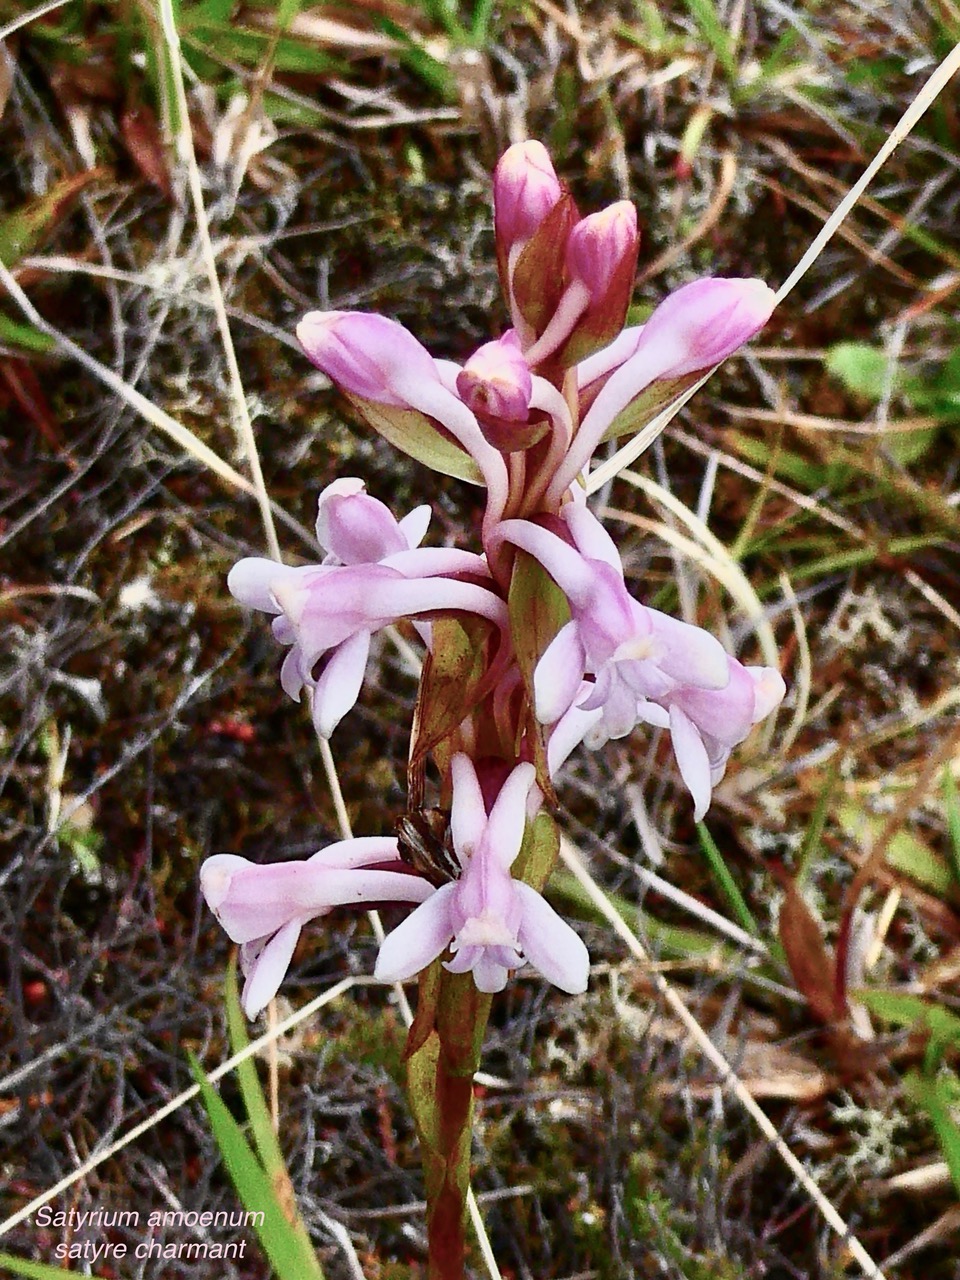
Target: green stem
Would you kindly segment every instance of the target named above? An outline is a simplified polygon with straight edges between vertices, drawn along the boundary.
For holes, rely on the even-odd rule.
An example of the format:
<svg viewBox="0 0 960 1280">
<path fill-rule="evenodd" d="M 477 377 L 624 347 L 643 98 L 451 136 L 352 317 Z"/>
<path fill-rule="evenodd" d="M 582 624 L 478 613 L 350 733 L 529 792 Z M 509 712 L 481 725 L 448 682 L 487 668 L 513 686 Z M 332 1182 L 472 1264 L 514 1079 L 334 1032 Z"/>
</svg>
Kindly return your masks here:
<svg viewBox="0 0 960 1280">
<path fill-rule="evenodd" d="M 417 1020 L 411 1030 L 407 1068 L 408 1094 L 422 1148 L 427 1205 L 428 1280 L 463 1280 L 465 1272 L 467 1215 L 473 1111 L 473 1078 L 478 1065 L 492 998 L 477 991 L 472 974 L 452 975 L 435 964 L 422 976 Z"/>
</svg>

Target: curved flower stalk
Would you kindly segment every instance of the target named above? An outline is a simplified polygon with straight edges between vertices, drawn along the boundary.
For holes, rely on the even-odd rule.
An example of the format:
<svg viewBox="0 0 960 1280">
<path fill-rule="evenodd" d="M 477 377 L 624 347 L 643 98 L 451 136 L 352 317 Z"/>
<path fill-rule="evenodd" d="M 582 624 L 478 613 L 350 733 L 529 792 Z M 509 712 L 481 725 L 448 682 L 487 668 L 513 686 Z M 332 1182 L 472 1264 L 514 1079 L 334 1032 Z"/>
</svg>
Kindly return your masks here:
<svg viewBox="0 0 960 1280">
<path fill-rule="evenodd" d="M 537 718 L 560 733 L 553 757 L 560 762 L 569 752 L 568 739 L 582 727 L 584 739 L 592 746 L 629 734 L 641 721 L 668 729 L 682 779 L 693 797 L 698 821 L 705 814 L 733 747 L 743 741 L 753 726 L 777 708 L 786 691 L 781 675 L 770 667 L 746 667 L 727 655 L 718 641 L 703 630 L 635 602 L 627 592 L 618 553 L 608 534 L 583 503 L 566 506 L 561 519 L 569 540 L 533 522 L 509 520 L 501 524 L 496 535 L 533 555 L 566 595 L 572 616 L 543 653 L 533 676 Z M 569 719 L 572 712 L 600 712 L 593 720 Z"/>
<path fill-rule="evenodd" d="M 255 1018 L 276 993 L 286 973 L 302 929 L 308 921 L 326 914 L 333 908 L 389 901 L 424 903 L 434 892 L 432 885 L 415 874 L 399 858 L 396 838 L 356 838 L 335 843 L 302 861 L 257 865 L 242 857 L 226 854 L 214 855 L 202 864 L 200 879 L 203 896 L 230 938 L 241 945 L 241 965 L 246 979 L 241 1003 L 248 1017 Z"/>
<path fill-rule="evenodd" d="M 511 877 L 510 870 L 521 848 L 531 790 L 535 787 L 535 770 L 531 764 L 517 764 L 503 785 L 488 815 L 474 764 L 465 754 L 457 754 L 452 760 L 453 798 L 451 829 L 454 847 L 463 872 L 461 878 L 440 888 L 386 938 L 380 949 L 375 975 L 385 981 L 401 981 L 421 971 L 449 947 L 452 956 L 443 966 L 452 973 L 472 972 L 478 990 L 490 994 L 504 989 L 510 971 L 529 963 L 553 984 L 574 995 L 586 990 L 590 962 L 585 946 L 573 930 L 533 888 Z"/>
</svg>

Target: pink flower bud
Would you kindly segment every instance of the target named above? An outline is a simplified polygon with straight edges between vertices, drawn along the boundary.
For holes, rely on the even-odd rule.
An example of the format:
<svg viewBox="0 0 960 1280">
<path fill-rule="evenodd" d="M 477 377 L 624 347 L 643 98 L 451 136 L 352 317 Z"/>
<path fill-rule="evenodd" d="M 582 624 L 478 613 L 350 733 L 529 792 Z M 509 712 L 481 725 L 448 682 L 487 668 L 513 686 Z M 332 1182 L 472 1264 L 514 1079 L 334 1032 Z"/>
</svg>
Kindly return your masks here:
<svg viewBox="0 0 960 1280">
<path fill-rule="evenodd" d="M 438 365 L 418 340 L 399 323 L 375 314 L 355 312 L 309 312 L 297 326 L 297 336 L 308 358 L 354 401 L 356 407 L 372 426 L 391 443 L 437 470 L 473 481 L 481 474 L 489 492 L 488 520 L 496 521 L 507 496 L 507 476 L 502 457 L 485 439 L 473 414 L 443 382 Z M 438 423 L 452 440 L 442 435 Z"/>
<path fill-rule="evenodd" d="M 489 417 L 510 422 L 523 423 L 527 421 L 532 393 L 532 374 L 522 354 L 515 332 L 511 330 L 500 339 L 480 347 L 468 361 L 456 378 L 457 391 L 464 403 L 480 418 Z"/>
<path fill-rule="evenodd" d="M 657 307 L 644 327 L 633 360 L 627 363 L 638 368 L 656 367 L 656 377 L 676 377 L 705 370 L 725 359 L 756 334 L 768 320 L 776 304 L 775 293 L 760 279 L 707 278 L 687 284 L 671 294 Z"/>
<path fill-rule="evenodd" d="M 511 146 L 502 156 L 494 172 L 495 231 L 498 244 L 506 256 L 514 245 L 528 241 L 562 195 L 562 188 L 545 147 L 538 141 L 531 140 Z"/>
<path fill-rule="evenodd" d="M 592 304 L 602 303 L 625 263 L 629 263 L 632 271 L 638 248 L 637 216 L 635 207 L 629 201 L 620 201 L 599 212 L 582 218 L 571 231 L 566 248 L 566 264 L 569 275 L 587 286 Z"/>
<path fill-rule="evenodd" d="M 297 327 L 297 336 L 308 358 L 329 377 L 341 391 L 374 403 L 406 408 L 410 401 L 410 388 L 418 382 L 439 383 L 439 376 L 433 359 L 422 345 L 401 324 L 380 315 L 357 312 L 309 312 Z"/>
<path fill-rule="evenodd" d="M 617 356 L 623 360 L 611 371 L 586 412 L 569 453 L 557 471 L 547 493 L 547 501 L 557 501 L 582 470 L 601 441 L 629 429 L 628 421 L 618 432 L 618 419 L 650 386 L 660 382 L 671 395 L 678 391 L 668 383 L 705 372 L 731 355 L 763 327 L 776 305 L 776 294 L 760 279 L 706 278 L 681 287 L 658 306 L 634 339 L 621 335 Z M 608 358 L 601 353 L 596 368 L 603 371 Z"/>
</svg>

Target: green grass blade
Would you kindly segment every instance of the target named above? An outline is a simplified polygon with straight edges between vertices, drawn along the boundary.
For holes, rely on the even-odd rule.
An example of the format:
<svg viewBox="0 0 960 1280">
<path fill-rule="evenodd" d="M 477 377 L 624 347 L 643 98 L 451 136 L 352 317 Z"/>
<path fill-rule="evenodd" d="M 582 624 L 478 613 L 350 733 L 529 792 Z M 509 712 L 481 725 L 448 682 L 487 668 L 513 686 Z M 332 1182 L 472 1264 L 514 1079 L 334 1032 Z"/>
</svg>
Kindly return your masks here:
<svg viewBox="0 0 960 1280">
<path fill-rule="evenodd" d="M 6 1270 L 16 1275 L 25 1277 L 29 1280 L 63 1280 L 64 1276 L 73 1272 L 48 1264 L 30 1261 L 5 1253 L 0 1253 L 0 1270 Z"/>
<path fill-rule="evenodd" d="M 707 860 L 713 878 L 719 891 L 742 928 L 756 937 L 760 937 L 760 929 L 709 831 L 703 823 L 696 823 L 701 848 Z"/>
<path fill-rule="evenodd" d="M 723 24 L 711 0 L 685 0 L 686 6 L 697 25 L 701 34 L 715 54 L 730 82 L 735 84 L 738 79 L 738 71 L 733 41 Z"/>
<path fill-rule="evenodd" d="M 51 351 L 56 345 L 55 340 L 29 325 L 19 323 L 0 313 L 0 342 L 34 352 L 43 353 Z"/>
<path fill-rule="evenodd" d="M 825 826 L 839 773 L 839 762 L 834 762 L 828 772 L 803 838 L 797 861 L 796 881 L 798 888 L 803 884 L 809 873 L 812 862 L 820 847 Z"/>
<path fill-rule="evenodd" d="M 402 60 L 423 82 L 428 88 L 446 100 L 452 100 L 455 96 L 455 83 L 448 68 L 440 61 L 430 54 L 400 26 L 391 19 L 383 17 L 379 24 L 382 31 L 395 39 L 403 46 L 400 55 Z"/>
<path fill-rule="evenodd" d="M 489 38 L 489 29 L 493 8 L 493 0 L 476 0 L 472 17 L 470 31 L 471 42 L 475 48 L 481 49 L 485 47 Z"/>
<path fill-rule="evenodd" d="M 233 14 L 234 0 L 204 0 L 193 12 L 200 20 L 220 23 L 229 23 Z"/>
<path fill-rule="evenodd" d="M 948 764 L 944 769 L 942 785 L 946 813 L 949 853 L 956 880 L 960 883 L 960 795 L 950 767 Z"/>
<path fill-rule="evenodd" d="M 302 6 L 302 0 L 280 0 L 277 16 L 277 27 L 279 31 L 286 32 L 289 28 L 294 19 L 298 16 Z"/>
<path fill-rule="evenodd" d="M 272 1180 L 264 1170 L 245 1138 L 239 1125 L 206 1077 L 197 1059 L 190 1054 L 190 1065 L 226 1168 L 245 1208 L 252 1213 L 263 1213 L 263 1222 L 253 1224 L 268 1260 L 281 1280 L 324 1280 L 322 1269 L 309 1241 L 305 1241 L 285 1213 Z"/>
<path fill-rule="evenodd" d="M 939 897 L 949 901 L 957 897 L 957 888 L 953 868 L 948 862 L 909 829 L 903 827 L 889 840 L 885 856 L 885 865 L 904 875 Z M 837 819 L 842 830 L 850 840 L 871 845 L 881 834 L 884 820 L 879 816 L 866 813 L 853 802 L 840 804 L 837 810 Z"/>
<path fill-rule="evenodd" d="M 237 1065 L 236 1074 L 251 1127 L 255 1147 L 266 1171 L 274 1179 L 279 1172 L 286 1176 L 286 1166 L 266 1101 L 258 1078 L 254 1057 L 248 1057 Z M 236 1055 L 249 1045 L 245 1019 L 241 1008 L 237 980 L 237 958 L 235 952 L 229 964 L 225 982 L 225 1001 L 228 1029 L 232 1053 Z"/>
<path fill-rule="evenodd" d="M 960 1016 L 921 997 L 906 993 L 877 990 L 859 992 L 856 998 L 876 1016 L 905 1027 L 913 1027 L 921 1023 L 930 1033 L 924 1057 L 925 1070 L 928 1075 L 935 1072 L 946 1051 L 960 1047 Z"/>
<path fill-rule="evenodd" d="M 665 924 L 640 911 L 635 904 L 622 895 L 607 891 L 606 897 L 632 930 L 648 938 L 658 953 L 670 959 L 698 959 L 708 956 L 715 956 L 721 964 L 734 967 L 741 961 L 741 954 L 735 947 L 718 940 L 715 935 L 675 925 Z M 562 901 L 581 918 L 603 925 L 606 920 L 589 898 L 574 876 L 564 870 L 556 870 L 550 880 L 550 895 Z"/>
<path fill-rule="evenodd" d="M 951 1112 L 952 1098 L 948 1080 L 942 1076 L 932 1080 L 912 1072 L 904 1080 L 905 1090 L 915 1103 L 927 1112 L 936 1132 L 956 1190 L 960 1195 L 960 1129 Z"/>
</svg>

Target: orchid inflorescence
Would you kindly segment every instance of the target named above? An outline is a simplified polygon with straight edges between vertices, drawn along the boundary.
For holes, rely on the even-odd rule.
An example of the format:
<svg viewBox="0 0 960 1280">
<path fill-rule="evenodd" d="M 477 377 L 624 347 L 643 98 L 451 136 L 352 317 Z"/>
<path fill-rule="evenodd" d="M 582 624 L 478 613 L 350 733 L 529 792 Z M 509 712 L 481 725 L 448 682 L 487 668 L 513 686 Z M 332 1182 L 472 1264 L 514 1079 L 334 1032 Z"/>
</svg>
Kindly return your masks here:
<svg viewBox="0 0 960 1280">
<path fill-rule="evenodd" d="M 326 554 L 321 563 L 291 568 L 263 558 L 242 559 L 229 574 L 228 588 L 241 603 L 272 615 L 274 635 L 287 649 L 279 680 L 295 702 L 306 692 L 317 733 L 328 739 L 359 697 L 374 632 L 409 618 L 427 647 L 411 753 L 415 776 L 430 755 L 438 771 L 449 871 L 426 871 L 398 836 L 341 840 L 306 860 L 261 866 L 230 854 L 210 857 L 200 872 L 205 899 L 242 953 L 245 1013 L 254 1017 L 278 991 L 304 923 L 338 906 L 392 901 L 416 906 L 381 945 L 375 974 L 386 982 L 408 979 L 439 960 L 451 974 L 471 973 L 480 993 L 501 991 L 513 971 L 528 963 L 565 992 L 585 991 L 590 960 L 582 941 L 540 895 L 551 866 L 524 854 L 552 824 L 553 776 L 578 743 L 596 747 L 646 724 L 666 730 L 697 820 L 705 814 L 732 750 L 779 705 L 786 688 L 776 669 L 743 665 L 706 632 L 636 601 L 628 590 L 618 549 L 585 500 L 584 476 L 600 444 L 637 430 L 762 328 L 775 305 L 773 292 L 759 280 L 712 278 L 689 283 L 665 299 L 642 326 L 624 327 L 635 276 L 639 237 L 634 206 L 624 201 L 582 218 L 539 142 L 511 146 L 494 172 L 496 260 L 512 326 L 461 364 L 433 358 L 405 327 L 378 314 L 312 311 L 296 330 L 306 353 L 382 437 L 440 473 L 486 486 L 481 553 L 423 545 L 431 510 L 422 506 L 398 519 L 355 478 L 337 479 L 320 494 L 316 535 Z"/>
</svg>

